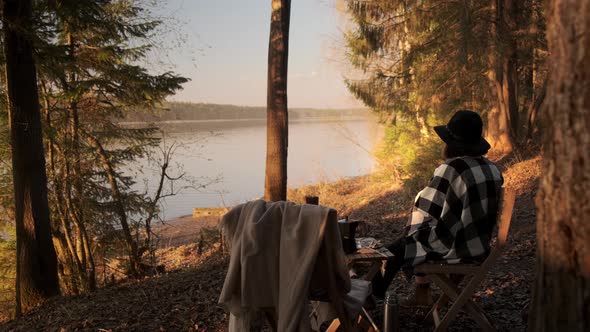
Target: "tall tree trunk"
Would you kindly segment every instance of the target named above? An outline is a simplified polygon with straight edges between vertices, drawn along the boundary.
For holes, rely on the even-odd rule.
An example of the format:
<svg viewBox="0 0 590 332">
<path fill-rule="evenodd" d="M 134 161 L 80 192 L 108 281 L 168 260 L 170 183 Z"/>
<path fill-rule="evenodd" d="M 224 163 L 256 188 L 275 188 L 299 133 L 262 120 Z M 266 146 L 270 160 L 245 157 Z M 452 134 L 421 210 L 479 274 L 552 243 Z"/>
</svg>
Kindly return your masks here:
<svg viewBox="0 0 590 332">
<path fill-rule="evenodd" d="M 291 0 L 271 0 L 272 7 L 268 59 L 267 115 L 267 148 L 265 182 L 265 199 L 272 201 L 286 200 L 287 178 L 288 125 L 287 94 L 288 48 Z"/>
<path fill-rule="evenodd" d="M 79 294 L 79 288 L 78 286 L 79 282 L 78 278 L 79 274 L 76 269 L 77 267 L 74 262 L 71 254 L 67 247 L 67 243 L 64 235 L 57 230 L 52 231 L 54 246 L 56 250 L 58 259 L 58 270 L 61 283 L 61 290 L 63 294 Z"/>
<path fill-rule="evenodd" d="M 534 99 L 527 112 L 527 122 L 526 126 L 527 130 L 527 133 L 526 137 L 527 141 L 531 141 L 535 136 L 535 134 L 539 129 L 537 124 L 540 110 L 545 98 L 546 94 L 547 86 L 548 82 L 545 80 L 541 89 L 536 95 Z"/>
<path fill-rule="evenodd" d="M 489 75 L 496 100 L 496 107 L 488 113 L 488 131 L 487 135 L 494 150 L 503 153 L 510 153 L 514 148 L 515 138 L 518 131 L 518 83 L 516 43 L 512 35 L 512 30 L 515 26 L 516 10 L 516 0 L 492 0 L 492 5 L 495 10 L 496 22 L 492 32 L 495 40 L 495 50 L 491 56 L 491 69 Z"/>
<path fill-rule="evenodd" d="M 510 135 L 514 143 L 518 139 L 519 133 L 519 91 L 518 87 L 519 83 L 518 70 L 518 51 L 516 38 L 514 35 L 517 29 L 518 10 L 518 0 L 503 0 L 502 12 L 502 23 L 503 27 L 502 36 L 504 40 L 503 73 L 503 86 L 508 119 L 510 126 Z"/>
<path fill-rule="evenodd" d="M 80 132 L 79 109 L 76 97 L 72 97 L 69 103 L 69 126 L 73 164 L 72 170 L 74 193 L 73 201 L 71 205 L 72 212 L 75 216 L 73 220 L 77 230 L 77 247 L 78 255 L 84 267 L 84 276 L 87 281 L 87 289 L 91 291 L 95 290 L 96 284 L 95 265 L 90 246 L 88 242 L 88 234 L 86 228 L 86 222 L 84 214 L 85 202 L 85 195 L 83 185 L 81 161 L 80 142 Z M 70 30 L 70 26 L 66 24 L 68 52 L 71 61 L 75 63 L 75 56 L 76 42 Z M 77 86 L 77 75 L 72 71 L 68 76 L 67 84 L 65 85 L 68 90 L 74 90 Z"/>
<path fill-rule="evenodd" d="M 58 262 L 58 273 L 60 278 L 62 293 L 69 294 L 79 294 L 79 286 L 83 280 L 79 280 L 81 273 L 82 267 L 74 248 L 71 237 L 71 232 L 69 228 L 69 222 L 66 218 L 62 209 L 64 205 L 62 197 L 62 179 L 58 178 L 60 172 L 57 171 L 56 162 L 56 154 L 59 150 L 52 135 L 53 127 L 48 94 L 45 82 L 40 83 L 43 99 L 43 110 L 45 118 L 45 127 L 50 133 L 47 137 L 47 160 L 49 164 L 47 171 L 49 182 L 53 184 L 53 188 L 50 192 L 54 197 L 53 201 L 55 212 L 52 219 L 52 233 L 54 248 L 55 246 Z"/>
<path fill-rule="evenodd" d="M 538 32 L 546 32 L 545 23 L 546 21 L 543 9 L 547 7 L 544 0 L 532 0 L 532 13 L 531 26 L 530 30 L 535 31 L 534 40 L 542 40 L 532 44 L 532 55 L 533 83 L 534 87 L 533 94 L 534 98 L 526 113 L 526 126 L 527 132 L 525 138 L 527 142 L 536 142 L 539 138 L 542 131 L 539 124 L 539 120 L 541 115 L 541 107 L 545 99 L 547 87 L 547 76 L 545 65 L 546 60 L 545 57 L 546 50 L 544 50 L 545 36 L 538 36 Z M 537 87 L 539 82 L 542 82 L 541 88 Z"/>
<path fill-rule="evenodd" d="M 487 128 L 486 135 L 494 151 L 504 154 L 507 154 L 513 151 L 513 146 L 511 138 L 509 134 L 509 127 L 507 119 L 504 112 L 504 108 L 499 105 L 488 111 L 487 118 Z"/>
<path fill-rule="evenodd" d="M 31 0 L 4 0 L 3 7 L 4 49 L 6 61 L 6 81 L 9 106 L 10 125 L 13 165 L 13 175 L 15 202 L 17 243 L 17 314 L 21 311 L 27 311 L 43 302 L 47 298 L 59 294 L 59 288 L 56 253 L 52 243 L 47 192 L 47 183 L 42 135 L 41 117 L 37 87 L 36 67 L 34 63 L 32 46 L 25 29 L 31 27 Z"/>
<path fill-rule="evenodd" d="M 590 66 L 588 60 L 590 56 L 590 0 L 571 1 L 565 0 L 554 0 L 549 2 L 548 29 L 547 33 L 550 53 L 550 76 L 543 118 L 544 126 L 544 155 L 541 187 L 537 199 L 538 216 L 537 227 L 538 248 L 537 257 L 537 277 L 534 290 L 534 298 L 529 321 L 529 331 L 590 331 L 590 153 Z"/>
<path fill-rule="evenodd" d="M 92 291 L 96 290 L 96 284 L 97 286 L 96 277 L 96 267 L 94 259 L 94 255 L 92 252 L 90 241 L 88 234 L 84 226 L 82 226 L 81 230 L 81 234 L 84 248 L 86 255 L 88 259 L 87 269 L 88 273 L 88 290 Z"/>
</svg>

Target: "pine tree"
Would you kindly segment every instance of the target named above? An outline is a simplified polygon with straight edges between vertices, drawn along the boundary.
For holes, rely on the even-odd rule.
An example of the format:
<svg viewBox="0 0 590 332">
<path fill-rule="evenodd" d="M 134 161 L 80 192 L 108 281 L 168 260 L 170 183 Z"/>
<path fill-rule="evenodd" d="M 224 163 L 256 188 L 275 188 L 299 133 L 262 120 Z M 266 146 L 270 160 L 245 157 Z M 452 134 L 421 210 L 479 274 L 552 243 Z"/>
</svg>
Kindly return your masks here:
<svg viewBox="0 0 590 332">
<path fill-rule="evenodd" d="M 153 250 L 151 224 L 158 215 L 158 199 L 167 195 L 162 188 L 152 196 L 132 190 L 134 179 L 121 171 L 124 167 L 138 158 L 143 157 L 159 143 L 157 128 L 130 129 L 119 125 L 119 121 L 128 113 L 145 113 L 160 108 L 165 97 L 174 93 L 186 79 L 170 72 L 154 74 L 141 65 L 151 54 L 161 21 L 154 19 L 141 1 L 64 1 L 54 2 L 52 7 L 45 2 L 36 3 L 30 29 L 38 66 L 39 88 L 44 128 L 53 241 L 59 258 L 59 274 L 66 293 L 76 293 L 92 290 L 96 285 L 95 255 L 100 246 L 102 253 L 117 252 L 118 245 L 123 244 L 129 258 L 128 273 L 132 276 L 141 276 L 145 253 Z M 170 175 L 170 151 L 163 151 L 167 167 L 161 167 L 160 185 L 178 179 Z M 13 207 L 13 201 L 2 196 L 2 209 L 10 211 Z M 10 165 L 2 164 L 0 168 L 2 176 L 12 173 Z M 2 181 L 2 185 L 11 185 L 11 181 Z M 2 154 L 2 160 L 11 155 Z"/>
<path fill-rule="evenodd" d="M 522 127 L 523 119 L 530 119 L 525 113 L 535 112 L 540 101 L 532 98 L 534 89 L 535 95 L 539 95 L 543 83 L 532 86 L 533 68 L 537 76 L 543 75 L 542 60 L 538 54 L 535 63 L 529 50 L 543 49 L 541 16 L 542 8 L 539 1 L 531 0 L 518 5 L 512 1 L 466 1 L 452 2 L 403 0 L 397 1 L 372 0 L 368 1 L 347 0 L 348 12 L 355 27 L 345 34 L 350 63 L 361 72 L 361 79 L 351 79 L 347 81 L 350 90 L 368 106 L 381 114 L 390 124 L 404 124 L 412 130 L 422 132 L 421 137 L 427 139 L 431 124 L 443 122 L 458 108 L 470 108 L 489 116 L 490 139 L 495 143 L 503 134 L 509 151 L 514 141 L 524 135 L 516 131 Z M 527 94 L 517 94 L 522 87 L 526 87 Z M 507 124 L 503 129 L 499 123 Z M 544 81 L 539 76 L 536 81 Z"/>
<path fill-rule="evenodd" d="M 38 44 L 40 57 L 44 59 L 40 72 L 45 119 L 49 134 L 47 138 L 52 197 L 56 222 L 53 228 L 63 268 L 69 267 L 69 274 L 76 276 L 72 283 L 73 291 L 92 290 L 95 286 L 95 271 L 91 238 L 117 234 L 119 227 L 129 262 L 129 275 L 141 276 L 141 257 L 147 249 L 137 240 L 140 227 L 152 205 L 151 198 L 142 193 L 133 191 L 134 179 L 120 171 L 125 164 L 143 156 L 158 143 L 155 128 L 131 129 L 117 124 L 127 112 L 139 110 L 148 111 L 159 107 L 164 98 L 174 93 L 187 79 L 170 72 L 153 74 L 139 64 L 147 57 L 154 46 L 151 38 L 161 22 L 151 17 L 140 1 L 69 1 L 60 3 L 53 13 L 40 17 L 39 27 L 44 33 Z"/>
</svg>

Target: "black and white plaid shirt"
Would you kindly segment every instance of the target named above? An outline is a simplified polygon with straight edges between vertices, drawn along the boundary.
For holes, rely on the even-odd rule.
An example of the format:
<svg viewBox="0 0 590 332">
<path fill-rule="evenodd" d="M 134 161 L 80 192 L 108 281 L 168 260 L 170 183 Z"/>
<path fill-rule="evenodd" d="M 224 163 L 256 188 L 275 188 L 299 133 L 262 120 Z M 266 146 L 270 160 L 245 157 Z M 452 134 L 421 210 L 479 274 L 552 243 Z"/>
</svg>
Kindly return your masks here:
<svg viewBox="0 0 590 332">
<path fill-rule="evenodd" d="M 427 187 L 418 194 L 406 230 L 405 260 L 412 265 L 417 265 L 427 260 L 444 260 L 450 263 L 456 263 L 467 258 L 477 258 L 485 255 L 489 252 L 491 235 L 496 221 L 499 191 L 503 183 L 503 178 L 497 166 L 485 158 L 481 157 L 459 157 L 447 160 L 435 170 L 434 175 Z"/>
</svg>

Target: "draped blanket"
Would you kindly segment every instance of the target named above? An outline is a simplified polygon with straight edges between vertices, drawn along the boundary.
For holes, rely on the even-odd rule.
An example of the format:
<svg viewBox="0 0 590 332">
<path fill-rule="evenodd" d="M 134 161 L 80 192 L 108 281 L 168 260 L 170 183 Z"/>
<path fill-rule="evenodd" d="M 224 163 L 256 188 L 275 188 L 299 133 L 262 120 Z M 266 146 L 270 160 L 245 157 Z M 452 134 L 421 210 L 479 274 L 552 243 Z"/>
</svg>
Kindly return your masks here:
<svg viewBox="0 0 590 332">
<path fill-rule="evenodd" d="M 350 290 L 350 281 L 341 247 L 329 244 L 339 243 L 337 223 L 330 223 L 326 232 L 329 208 L 315 205 L 298 205 L 288 202 L 267 202 L 258 200 L 236 206 L 223 217 L 220 225 L 231 247 L 231 256 L 228 270 L 219 301 L 223 305 L 236 317 L 246 317 L 254 311 L 271 309 L 277 317 L 277 331 L 310 331 L 309 320 L 306 309 L 312 275 L 317 271 L 316 262 L 322 244 L 332 252 L 333 268 L 344 295 Z M 240 331 L 236 324 L 229 330 Z"/>
</svg>

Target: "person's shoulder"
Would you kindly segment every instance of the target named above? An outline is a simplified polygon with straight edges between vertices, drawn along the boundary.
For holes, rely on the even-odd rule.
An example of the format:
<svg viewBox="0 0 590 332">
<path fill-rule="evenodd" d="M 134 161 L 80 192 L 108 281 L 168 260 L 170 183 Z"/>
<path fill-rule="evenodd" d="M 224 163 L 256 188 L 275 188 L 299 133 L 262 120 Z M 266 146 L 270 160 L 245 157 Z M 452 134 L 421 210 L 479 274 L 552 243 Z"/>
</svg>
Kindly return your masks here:
<svg viewBox="0 0 590 332">
<path fill-rule="evenodd" d="M 461 168 L 460 162 L 456 162 L 457 158 L 450 158 L 452 159 L 447 159 L 435 169 L 434 176 L 442 177 L 448 179 L 455 178 L 461 174 L 460 170 Z"/>
<path fill-rule="evenodd" d="M 502 182 L 503 180 L 503 176 L 498 166 L 493 162 L 482 156 L 476 157 L 463 156 L 446 160 L 447 167 L 452 168 L 460 178 L 472 178 L 476 174 L 483 174 L 490 179 Z"/>
<path fill-rule="evenodd" d="M 491 166 L 498 168 L 498 165 L 494 162 L 482 156 L 481 159 L 482 161 Z"/>
<path fill-rule="evenodd" d="M 458 175 L 462 174 L 466 171 L 477 165 L 477 162 L 471 157 L 461 156 L 463 157 L 458 157 L 447 159 L 444 162 L 440 167 L 445 168 L 443 169 L 451 170 Z"/>
<path fill-rule="evenodd" d="M 467 171 L 484 166 L 486 166 L 500 170 L 496 164 L 482 156 L 479 157 L 463 156 L 462 157 L 458 157 L 445 160 L 445 164 L 449 166 L 447 167 L 452 167 L 455 171 L 461 174 Z"/>
</svg>

